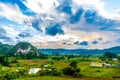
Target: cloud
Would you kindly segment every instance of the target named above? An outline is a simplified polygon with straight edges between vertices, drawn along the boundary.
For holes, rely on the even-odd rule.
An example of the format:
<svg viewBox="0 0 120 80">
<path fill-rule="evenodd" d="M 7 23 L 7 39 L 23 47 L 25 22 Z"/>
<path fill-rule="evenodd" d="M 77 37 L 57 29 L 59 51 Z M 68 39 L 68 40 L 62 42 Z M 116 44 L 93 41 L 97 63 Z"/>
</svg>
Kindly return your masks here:
<svg viewBox="0 0 120 80">
<path fill-rule="evenodd" d="M 92 44 L 98 44 L 98 41 L 94 40 L 93 42 L 92 40 Z"/>
<path fill-rule="evenodd" d="M 31 10 L 36 13 L 40 13 L 38 14 L 42 13 L 46 13 L 47 12 L 56 5 L 56 6 L 59 5 L 58 1 L 56 0 L 49 0 L 51 1 L 46 0 L 42 1 L 44 0 L 33 0 L 35 1 L 31 0 L 22 0 L 23 4 Z M 54 4 L 55 4 L 55 5 L 54 6 Z M 31 5 L 32 5 L 32 6 L 31 7 Z"/>
<path fill-rule="evenodd" d="M 61 3 L 56 9 L 60 11 L 61 12 L 63 12 L 70 15 L 72 14 L 72 8 L 71 10 L 72 6 L 71 8 L 72 2 L 72 0 L 63 0 Z"/>
<path fill-rule="evenodd" d="M 16 22 L 20 24 L 24 22 L 24 20 L 28 19 L 28 17 L 24 15 L 23 15 L 18 6 L 18 5 L 15 4 L 5 3 L 0 2 L 0 11 L 1 9 L 0 13 L 0 17 L 4 17 L 8 19 L 9 20 Z M 19 15 L 19 16 L 18 17 L 18 15 Z"/>
<path fill-rule="evenodd" d="M 1 27 L 0 28 L 0 40 L 2 40 L 4 42 L 8 41 L 12 41 L 10 37 L 6 35 L 8 34 L 7 33 L 5 29 Z"/>
<path fill-rule="evenodd" d="M 79 22 L 79 21 L 84 10 L 81 8 L 78 10 L 77 11 L 74 16 L 73 14 L 70 18 L 70 23 L 74 24 L 75 23 Z"/>
<path fill-rule="evenodd" d="M 102 41 L 104 39 L 102 38 L 98 38 L 99 41 Z"/>
<path fill-rule="evenodd" d="M 74 44 L 84 46 L 88 46 L 89 45 L 88 41 L 83 41 L 79 42 L 81 41 L 78 41 L 74 42 Z"/>
<path fill-rule="evenodd" d="M 22 38 L 30 37 L 31 35 L 29 33 L 23 32 L 18 35 L 18 36 Z"/>
<path fill-rule="evenodd" d="M 120 43 L 120 39 L 117 39 L 116 42 Z"/>
<path fill-rule="evenodd" d="M 40 20 L 34 20 L 32 23 L 32 25 L 36 30 L 41 31 L 42 31 L 40 27 L 40 22 L 43 20 L 38 19 Z"/>
<path fill-rule="evenodd" d="M 74 42 L 74 44 L 79 45 L 79 41 L 75 41 L 77 42 Z"/>
<path fill-rule="evenodd" d="M 58 34 L 64 34 L 64 31 L 62 29 L 60 24 L 56 24 L 52 26 L 46 28 L 46 34 L 53 36 L 57 35 Z"/>
<path fill-rule="evenodd" d="M 77 48 L 81 46 L 83 46 L 89 48 L 103 48 L 114 45 L 119 45 L 119 43 L 115 41 L 120 38 L 119 33 L 120 35 L 120 18 L 117 14 L 116 16 L 112 14 L 109 15 L 108 12 L 106 12 L 104 8 L 105 4 L 102 0 L 43 0 L 3 0 L 1 1 L 0 2 L 0 26 L 4 28 L 2 29 L 1 30 L 1 35 L 4 37 L 8 37 L 9 38 L 15 43 L 21 41 L 27 41 L 32 43 L 38 47 L 41 47 L 46 48 L 46 46 L 50 48 L 50 47 L 54 48 Z M 110 42 L 109 44 L 102 44 L 107 41 L 111 41 Z M 7 41 L 8 43 L 7 38 L 6 38 L 6 43 Z M 70 44 L 71 46 L 67 45 Z M 97 45 L 92 45 L 95 44 Z"/>
<path fill-rule="evenodd" d="M 86 41 L 82 41 L 81 43 L 80 41 L 80 45 L 83 46 L 88 46 L 90 44 Z"/>
</svg>

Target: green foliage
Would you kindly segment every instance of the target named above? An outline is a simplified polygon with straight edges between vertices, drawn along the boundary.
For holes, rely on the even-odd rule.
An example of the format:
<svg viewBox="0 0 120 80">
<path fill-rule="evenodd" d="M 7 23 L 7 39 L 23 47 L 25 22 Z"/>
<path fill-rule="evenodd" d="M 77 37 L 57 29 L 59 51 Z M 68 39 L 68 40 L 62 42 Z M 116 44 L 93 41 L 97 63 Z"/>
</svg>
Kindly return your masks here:
<svg viewBox="0 0 120 80">
<path fill-rule="evenodd" d="M 15 50 L 14 46 L 12 46 L 9 50 L 7 57 L 8 56 L 14 56 Z"/>
<path fill-rule="evenodd" d="M 4 54 L 8 54 L 9 50 L 9 47 L 7 46 L 2 46 L 4 47 L 0 48 L 0 53 Z"/>
<path fill-rule="evenodd" d="M 48 55 L 41 53 L 40 54 L 39 58 L 42 59 L 48 59 L 50 57 Z"/>
<path fill-rule="evenodd" d="M 16 72 L 7 71 L 6 73 L 5 71 L 4 78 L 6 80 L 10 80 L 15 79 L 19 77 L 19 74 Z"/>
<path fill-rule="evenodd" d="M 55 56 L 51 57 L 53 60 L 64 60 L 66 58 L 63 56 Z"/>
<path fill-rule="evenodd" d="M 3 55 L 0 55 L 0 64 L 2 64 L 4 66 L 9 66 L 9 62 L 7 57 Z"/>
<path fill-rule="evenodd" d="M 19 71 L 1 71 L 0 74 L 0 80 L 12 80 L 18 78 L 22 76 L 25 76 L 26 74 L 26 69 L 19 69 Z"/>
<path fill-rule="evenodd" d="M 106 59 L 106 57 L 105 56 L 101 56 L 98 58 L 102 61 L 105 61 Z"/>
<path fill-rule="evenodd" d="M 61 70 L 59 68 L 55 67 L 50 67 L 48 68 L 44 68 L 44 70 L 39 71 L 38 75 L 39 74 L 41 76 L 49 76 L 47 75 L 52 76 L 62 76 L 63 74 Z"/>
<path fill-rule="evenodd" d="M 104 56 L 109 59 L 116 58 L 118 57 L 117 54 L 109 52 L 105 52 Z"/>
<path fill-rule="evenodd" d="M 68 75 L 74 77 L 80 77 L 81 75 L 80 74 L 80 70 L 81 69 L 77 68 L 77 61 L 72 61 L 69 65 L 68 67 L 63 68 L 63 70 L 62 70 L 65 75 Z"/>
<path fill-rule="evenodd" d="M 77 61 L 73 61 L 68 65 L 74 68 L 77 68 Z"/>
<path fill-rule="evenodd" d="M 120 63 L 120 56 L 118 56 L 118 60 Z"/>
<path fill-rule="evenodd" d="M 11 63 L 18 63 L 17 58 L 12 58 L 10 62 Z"/>
<path fill-rule="evenodd" d="M 52 76 L 62 76 L 63 74 L 60 68 L 55 66 L 54 67 L 54 62 L 50 61 L 49 61 L 45 64 L 41 65 L 42 68 L 43 69 L 39 71 L 39 75 L 42 76 L 49 76 L 47 75 Z"/>
<path fill-rule="evenodd" d="M 29 48 L 31 45 L 33 47 L 30 43 L 26 42 L 20 42 L 14 46 L 16 47 L 14 48 L 20 48 L 24 50 Z"/>
</svg>

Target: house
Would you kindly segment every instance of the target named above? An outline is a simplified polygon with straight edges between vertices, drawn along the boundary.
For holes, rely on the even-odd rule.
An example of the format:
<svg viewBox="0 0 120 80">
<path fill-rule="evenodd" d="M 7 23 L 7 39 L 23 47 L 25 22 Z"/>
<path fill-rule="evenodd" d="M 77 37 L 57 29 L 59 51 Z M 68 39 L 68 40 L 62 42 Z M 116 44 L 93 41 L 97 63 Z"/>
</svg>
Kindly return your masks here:
<svg viewBox="0 0 120 80">
<path fill-rule="evenodd" d="M 30 69 L 28 74 L 35 74 L 42 69 L 40 68 L 32 68 Z"/>
<path fill-rule="evenodd" d="M 95 67 L 110 67 L 111 65 L 112 64 L 105 63 L 93 62 L 89 65 Z"/>
</svg>

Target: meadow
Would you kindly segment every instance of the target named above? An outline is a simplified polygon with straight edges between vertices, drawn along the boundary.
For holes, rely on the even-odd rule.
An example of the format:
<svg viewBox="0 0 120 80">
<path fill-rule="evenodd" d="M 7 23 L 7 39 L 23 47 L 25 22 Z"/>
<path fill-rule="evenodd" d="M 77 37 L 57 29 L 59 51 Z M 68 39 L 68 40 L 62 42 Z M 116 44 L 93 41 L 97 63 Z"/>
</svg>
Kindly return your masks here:
<svg viewBox="0 0 120 80">
<path fill-rule="evenodd" d="M 118 77 L 120 74 L 120 68 L 112 67 L 94 67 L 90 66 L 91 62 L 95 62 L 98 61 L 96 62 L 101 61 L 97 58 L 84 58 L 86 59 L 80 58 L 72 58 L 69 60 L 62 59 L 60 60 L 44 59 L 17 59 L 17 62 L 14 63 L 14 62 L 9 65 L 11 66 L 7 67 L 3 66 L 2 69 L 4 71 L 16 71 L 18 69 L 25 69 L 27 70 L 25 74 L 26 75 L 20 76 L 22 77 L 18 77 L 14 80 L 120 80 L 120 78 Z M 44 75 L 40 76 L 36 75 L 29 75 L 28 73 L 30 68 L 39 68 L 42 66 L 40 65 L 49 64 L 50 62 L 54 63 L 51 65 L 55 65 L 53 66 L 60 68 L 58 69 L 62 69 L 68 66 L 70 65 L 68 64 L 72 61 L 77 61 L 77 67 L 81 69 L 80 70 L 81 77 L 77 77 L 77 78 L 70 76 L 64 75 L 64 76 L 62 75 L 58 76 Z M 117 62 L 115 63 L 120 63 L 118 62 Z M 11 59 L 10 57 L 9 59 Z"/>
</svg>

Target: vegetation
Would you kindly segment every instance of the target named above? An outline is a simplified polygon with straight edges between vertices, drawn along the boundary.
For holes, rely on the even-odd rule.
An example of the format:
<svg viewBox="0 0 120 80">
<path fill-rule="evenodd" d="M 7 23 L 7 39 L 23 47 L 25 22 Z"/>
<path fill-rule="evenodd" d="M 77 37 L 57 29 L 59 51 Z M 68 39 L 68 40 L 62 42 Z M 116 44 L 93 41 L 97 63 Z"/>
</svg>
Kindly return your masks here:
<svg viewBox="0 0 120 80">
<path fill-rule="evenodd" d="M 3 55 L 0 55 L 0 64 L 4 66 L 9 66 L 9 62 L 7 57 Z"/>
<path fill-rule="evenodd" d="M 85 54 L 86 55 L 80 54 L 79 55 L 73 54 L 66 55 L 68 54 L 59 55 L 61 54 L 57 52 L 53 52 L 55 53 L 51 55 L 44 54 L 40 52 L 33 46 L 29 43 L 25 42 L 22 42 L 17 44 L 14 46 L 13 44 L 12 46 L 5 44 L 0 43 L 0 48 L 2 53 L 0 55 L 0 80 L 15 80 L 13 79 L 20 80 L 60 80 L 119 80 L 120 78 L 120 55 L 116 54 L 112 52 L 106 52 L 103 54 L 99 55 L 95 55 Z M 98 63 L 102 64 L 100 63 L 108 64 L 108 66 L 103 66 L 99 67 L 91 66 L 91 62 Z M 29 74 L 29 72 L 31 68 L 39 68 L 40 70 L 36 73 Z M 23 50 L 19 52 L 19 49 Z"/>
<path fill-rule="evenodd" d="M 69 65 L 69 67 L 64 68 L 63 71 L 64 74 L 67 75 L 75 77 L 80 77 L 80 70 L 81 69 L 77 68 L 77 62 L 76 61 L 72 61 Z"/>
</svg>

